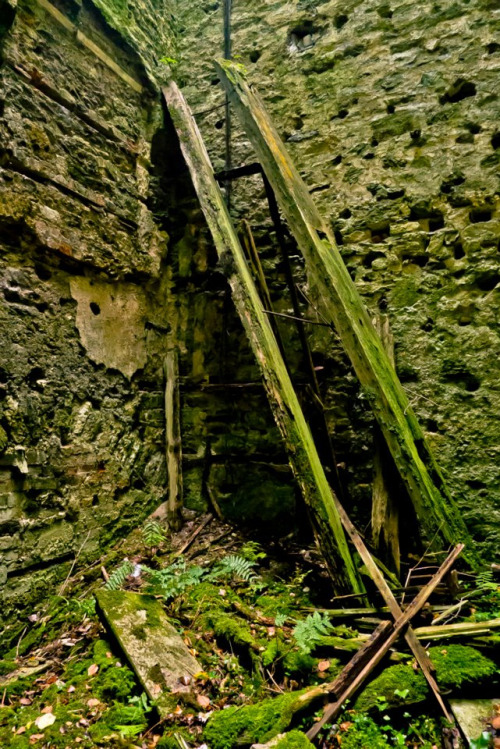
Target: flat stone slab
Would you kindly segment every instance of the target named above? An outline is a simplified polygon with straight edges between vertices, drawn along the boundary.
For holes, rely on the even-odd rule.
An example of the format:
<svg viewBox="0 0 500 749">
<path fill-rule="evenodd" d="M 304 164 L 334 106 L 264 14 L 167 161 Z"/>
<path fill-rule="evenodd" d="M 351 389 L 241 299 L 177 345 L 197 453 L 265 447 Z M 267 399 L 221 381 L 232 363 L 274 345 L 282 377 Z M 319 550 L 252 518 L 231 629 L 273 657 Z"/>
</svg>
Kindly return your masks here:
<svg viewBox="0 0 500 749">
<path fill-rule="evenodd" d="M 159 711 L 162 716 L 162 698 L 170 693 L 189 692 L 192 678 L 203 669 L 196 659 L 192 656 L 183 640 L 169 621 L 160 602 L 152 596 L 122 591 L 99 590 L 95 595 L 99 614 L 108 630 L 114 635 L 136 675 L 150 699 L 155 701 Z M 165 700 L 163 707 L 165 713 L 170 711 Z"/>
<path fill-rule="evenodd" d="M 500 705 L 500 698 L 496 699 L 479 699 L 475 700 L 461 699 L 451 699 L 450 703 L 452 710 L 466 737 L 470 741 L 477 740 L 483 732 L 488 730 L 489 724 L 495 713 L 495 705 Z"/>
</svg>

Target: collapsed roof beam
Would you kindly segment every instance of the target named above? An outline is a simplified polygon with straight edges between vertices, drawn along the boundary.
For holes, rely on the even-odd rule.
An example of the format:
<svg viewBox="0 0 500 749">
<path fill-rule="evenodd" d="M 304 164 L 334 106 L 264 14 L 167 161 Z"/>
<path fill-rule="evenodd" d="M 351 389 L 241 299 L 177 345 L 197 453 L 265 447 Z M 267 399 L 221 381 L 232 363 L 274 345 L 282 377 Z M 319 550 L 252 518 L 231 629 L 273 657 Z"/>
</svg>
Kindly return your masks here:
<svg viewBox="0 0 500 749">
<path fill-rule="evenodd" d="M 320 308 L 326 320 L 335 326 L 384 436 L 398 470 L 405 484 L 417 515 L 421 532 L 426 542 L 433 548 L 442 548 L 443 544 L 467 542 L 468 534 L 462 516 L 452 498 L 406 395 L 368 313 L 340 255 L 330 226 L 322 219 L 304 183 L 285 148 L 255 88 L 248 85 L 238 66 L 228 61 L 214 63 L 220 79 L 274 191 L 281 209 L 304 257 L 310 283 L 316 290 Z M 466 555 L 472 567 L 478 566 L 473 544 L 468 540 Z"/>
</svg>

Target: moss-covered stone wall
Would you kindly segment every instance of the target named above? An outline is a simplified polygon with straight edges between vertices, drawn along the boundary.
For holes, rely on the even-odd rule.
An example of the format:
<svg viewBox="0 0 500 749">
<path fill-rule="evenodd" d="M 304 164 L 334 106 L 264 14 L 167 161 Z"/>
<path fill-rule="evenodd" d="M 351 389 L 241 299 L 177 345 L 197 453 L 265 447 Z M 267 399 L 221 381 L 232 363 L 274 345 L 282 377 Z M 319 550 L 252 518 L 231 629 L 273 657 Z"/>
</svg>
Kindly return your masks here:
<svg viewBox="0 0 500 749">
<path fill-rule="evenodd" d="M 150 85 L 142 59 L 144 48 L 120 37 L 93 5 L 75 3 L 52 6 L 32 0 L 22 0 L 1 33 L 0 106 L 0 429 L 0 617 L 12 617 L 16 609 L 57 591 L 56 580 L 67 573 L 76 554 L 80 563 L 98 560 L 101 550 L 136 525 L 166 498 L 163 364 L 170 318 L 166 261 L 169 237 L 156 225 L 149 207 L 151 142 L 162 121 L 158 92 Z M 168 15 L 155 23 L 156 44 L 172 35 Z M 151 25 L 154 5 L 145 0 L 143 23 Z"/>
<path fill-rule="evenodd" d="M 500 7 L 495 0 L 426 2 L 358 0 L 233 0 L 232 51 L 258 86 L 321 211 L 331 220 L 345 260 L 371 310 L 388 314 L 395 339 L 396 367 L 474 536 L 486 555 L 494 556 L 499 542 L 499 445 L 500 401 L 498 382 L 500 287 L 500 231 L 498 167 L 500 159 L 498 76 L 500 64 Z M 344 479 L 357 506 L 370 513 L 372 443 L 370 413 L 334 336 L 320 326 L 310 329 L 313 352 Z M 181 25 L 179 79 L 195 112 L 216 168 L 224 167 L 224 99 L 210 60 L 223 51 L 222 4 L 201 0 L 178 5 Z M 249 218 L 255 230 L 277 309 L 291 311 L 258 176 L 239 181 L 232 194 L 234 218 Z M 240 165 L 254 160 L 252 149 L 233 121 L 233 164 Z M 301 282 L 301 262 L 296 258 L 294 267 Z M 280 324 L 286 338 L 291 325 Z"/>
</svg>

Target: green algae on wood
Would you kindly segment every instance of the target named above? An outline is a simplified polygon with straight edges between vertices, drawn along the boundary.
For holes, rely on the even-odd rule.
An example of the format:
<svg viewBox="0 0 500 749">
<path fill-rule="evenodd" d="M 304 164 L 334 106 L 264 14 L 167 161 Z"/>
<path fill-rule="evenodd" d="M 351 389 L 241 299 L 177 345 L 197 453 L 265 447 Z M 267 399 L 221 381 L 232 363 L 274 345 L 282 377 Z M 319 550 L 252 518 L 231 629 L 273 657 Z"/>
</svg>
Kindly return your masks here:
<svg viewBox="0 0 500 749">
<path fill-rule="evenodd" d="M 305 260 L 311 284 L 316 291 L 323 315 L 336 328 L 384 436 L 395 463 L 410 495 L 424 538 L 436 549 L 444 543 L 470 542 L 466 556 L 472 566 L 477 567 L 477 556 L 460 513 L 454 503 L 411 406 L 358 292 L 340 255 L 331 229 L 321 217 L 306 186 L 292 162 L 258 94 L 246 83 L 237 66 L 228 61 L 216 62 L 217 72 L 264 169 Z"/>
<path fill-rule="evenodd" d="M 333 496 L 310 431 L 268 319 L 265 313 L 242 249 L 220 190 L 215 180 L 209 157 L 194 119 L 184 98 L 176 85 L 172 83 L 162 91 L 179 138 L 181 147 L 222 264 L 226 270 L 235 305 L 261 369 L 273 414 L 280 429 L 288 451 L 289 459 L 304 497 L 320 530 L 320 540 L 338 588 L 360 593 L 363 588 L 350 553 Z"/>
<path fill-rule="evenodd" d="M 161 716 L 168 711 L 167 695 L 168 691 L 186 691 L 187 687 L 180 681 L 185 677 L 193 677 L 203 670 L 168 619 L 160 602 L 153 597 L 129 592 L 100 590 L 96 594 L 98 610 L 105 624 L 116 638 L 148 696 L 155 701 Z"/>
</svg>

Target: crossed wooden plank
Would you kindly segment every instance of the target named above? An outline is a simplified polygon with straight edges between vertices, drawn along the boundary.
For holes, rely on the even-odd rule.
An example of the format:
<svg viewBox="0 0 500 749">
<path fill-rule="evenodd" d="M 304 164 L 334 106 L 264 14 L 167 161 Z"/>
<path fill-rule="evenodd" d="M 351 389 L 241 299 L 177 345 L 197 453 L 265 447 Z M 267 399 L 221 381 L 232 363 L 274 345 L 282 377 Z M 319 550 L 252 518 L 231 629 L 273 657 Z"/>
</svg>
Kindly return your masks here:
<svg viewBox="0 0 500 749">
<path fill-rule="evenodd" d="M 451 569 L 454 563 L 463 550 L 463 545 L 458 545 L 449 555 L 432 579 L 418 594 L 403 612 L 397 603 L 390 607 L 392 612 L 399 611 L 393 623 L 388 621 L 382 622 L 372 635 L 364 647 L 360 649 L 332 683 L 326 686 L 326 691 L 335 695 L 336 701 L 326 707 L 321 720 L 313 725 L 306 735 L 312 741 L 325 724 L 335 719 L 346 700 L 352 696 L 382 659 L 392 645 L 398 638 L 409 624 L 411 620 L 421 609 L 443 578 Z M 422 661 L 417 657 L 419 663 L 427 680 L 447 719 L 452 723 L 453 719 L 443 700 L 434 678 Z M 410 634 L 412 644 L 416 640 L 413 630 L 408 628 L 406 638 Z M 425 655 L 425 659 L 428 660 L 422 646 L 418 643 Z"/>
</svg>

